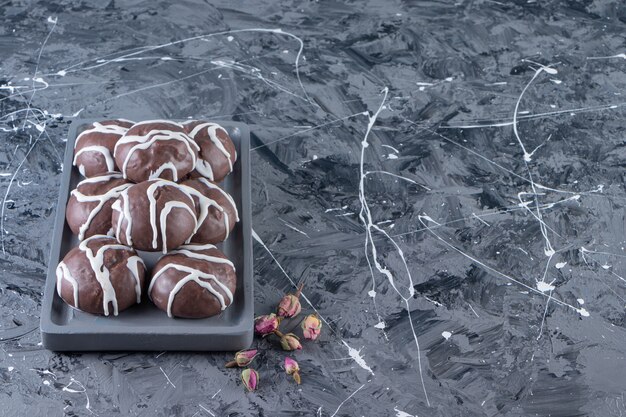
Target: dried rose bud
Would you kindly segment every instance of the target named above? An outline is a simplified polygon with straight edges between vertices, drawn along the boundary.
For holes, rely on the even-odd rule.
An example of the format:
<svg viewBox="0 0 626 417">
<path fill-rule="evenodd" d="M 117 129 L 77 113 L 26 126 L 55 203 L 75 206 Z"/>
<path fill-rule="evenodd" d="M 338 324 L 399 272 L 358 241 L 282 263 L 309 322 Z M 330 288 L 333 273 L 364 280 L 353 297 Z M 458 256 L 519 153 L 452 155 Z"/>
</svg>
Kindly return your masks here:
<svg viewBox="0 0 626 417">
<path fill-rule="evenodd" d="M 300 350 L 302 349 L 302 346 L 299 340 L 299 339 L 296 335 L 292 333 L 287 333 L 289 334 L 283 335 L 282 334 L 281 338 L 280 342 L 283 349 L 287 351 Z"/>
<path fill-rule="evenodd" d="M 242 371 L 241 376 L 242 381 L 244 385 L 248 391 L 253 391 L 257 389 L 258 382 L 259 380 L 259 376 L 258 372 L 251 368 L 247 368 Z"/>
<path fill-rule="evenodd" d="M 299 372 L 299 367 L 298 363 L 294 360 L 288 357 L 286 357 L 284 361 L 284 364 L 285 370 L 288 375 L 292 375 L 297 384 L 301 384 L 301 380 Z"/>
<path fill-rule="evenodd" d="M 301 323 L 301 327 L 303 331 L 303 334 L 306 339 L 312 340 L 316 340 L 319 335 L 321 331 L 322 323 L 317 314 L 311 314 L 306 317 Z"/>
<path fill-rule="evenodd" d="M 280 318 L 273 313 L 272 314 L 260 316 L 255 319 L 254 329 L 257 334 L 265 336 L 272 333 L 278 329 L 280 322 Z"/>
<path fill-rule="evenodd" d="M 288 294 L 283 297 L 278 306 L 278 315 L 282 317 L 288 318 L 293 317 L 300 313 L 301 309 L 301 305 L 299 300 L 294 294 Z"/>
<path fill-rule="evenodd" d="M 242 351 L 236 352 L 234 360 L 227 363 L 225 367 L 229 368 L 236 367 L 243 367 L 248 366 L 257 355 L 257 349 L 251 349 L 253 350 Z"/>
<path fill-rule="evenodd" d="M 283 297 L 278 305 L 277 310 L 278 316 L 288 318 L 293 317 L 299 314 L 301 310 L 301 304 L 299 298 L 300 297 L 303 285 L 301 284 L 298 288 L 296 294 L 288 294 Z"/>
</svg>

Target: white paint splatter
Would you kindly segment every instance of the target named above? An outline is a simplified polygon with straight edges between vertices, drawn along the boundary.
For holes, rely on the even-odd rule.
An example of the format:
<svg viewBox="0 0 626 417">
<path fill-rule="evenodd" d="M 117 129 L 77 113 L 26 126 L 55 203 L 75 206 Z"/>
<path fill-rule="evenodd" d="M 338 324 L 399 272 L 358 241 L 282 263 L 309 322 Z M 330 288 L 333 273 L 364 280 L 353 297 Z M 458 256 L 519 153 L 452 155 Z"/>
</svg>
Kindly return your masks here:
<svg viewBox="0 0 626 417">
<path fill-rule="evenodd" d="M 405 412 L 406 411 L 399 410 L 396 405 L 396 407 L 394 407 L 394 411 L 396 412 L 396 416 L 394 417 L 418 417 L 417 415 L 413 415 Z"/>
<path fill-rule="evenodd" d="M 375 375 L 371 368 L 369 367 L 363 358 L 360 354 L 361 350 L 357 350 L 348 345 L 345 341 L 341 341 L 348 349 L 348 353 L 349 355 L 359 366 L 373 375 Z"/>
<path fill-rule="evenodd" d="M 392 150 L 396 153 L 399 153 L 399 150 L 392 146 L 384 144 L 381 145 L 381 146 Z"/>
<path fill-rule="evenodd" d="M 62 391 L 72 393 L 84 393 L 86 397 L 86 403 L 85 407 L 90 413 L 95 414 L 91 409 L 89 396 L 88 395 L 85 387 L 81 382 L 77 380 L 72 377 L 70 377 L 70 382 L 66 386 L 62 388 Z M 73 385 L 74 384 L 78 385 L 81 389 L 77 390 L 69 387 Z"/>
<path fill-rule="evenodd" d="M 345 206 L 338 208 L 334 208 L 326 209 L 325 212 L 326 213 L 339 210 L 344 210 L 348 208 L 348 207 L 346 204 Z"/>
<path fill-rule="evenodd" d="M 619 58 L 626 59 L 626 53 L 621 53 L 616 55 L 608 56 L 590 57 L 585 58 L 588 60 L 597 60 L 606 59 Z"/>
<path fill-rule="evenodd" d="M 538 281 L 536 285 L 537 289 L 540 291 L 544 293 L 547 292 L 552 291 L 556 288 L 550 283 L 549 283 L 542 281 Z"/>
<path fill-rule="evenodd" d="M 430 217 L 424 214 L 418 216 L 418 219 L 424 227 L 424 229 L 428 231 L 442 243 L 470 260 L 476 263 L 485 269 L 516 284 L 550 299 L 560 305 L 574 310 L 584 316 L 588 316 L 589 314 L 586 310 L 577 308 L 572 305 L 553 297 L 547 295 L 543 292 L 526 284 L 518 279 L 515 278 L 495 269 L 476 258 L 464 252 L 433 231 L 433 228 L 423 221 L 426 220 L 432 222 L 436 225 L 440 226 L 441 225 L 430 218 Z"/>
<path fill-rule="evenodd" d="M 335 411 L 330 417 L 335 417 L 339 411 L 342 406 L 351 398 L 365 386 L 365 384 L 363 384 L 356 390 L 351 394 L 344 400 L 341 402 Z M 321 406 L 320 409 L 320 413 L 319 413 L 321 416 Z"/>
<path fill-rule="evenodd" d="M 568 262 L 560 262 L 556 264 L 555 263 L 555 268 L 557 269 L 561 269 L 568 264 L 566 263 Z"/>
<path fill-rule="evenodd" d="M 295 231 L 307 237 L 309 237 L 309 235 L 305 232 L 291 225 L 282 219 L 280 219 L 286 226 Z"/>
<path fill-rule="evenodd" d="M 444 331 L 441 333 L 442 337 L 444 337 L 447 341 L 452 335 L 452 333 L 448 331 Z"/>
<path fill-rule="evenodd" d="M 159 367 L 159 368 L 165 377 L 166 377 L 167 381 L 168 384 L 172 385 L 173 388 L 177 388 L 176 387 L 173 383 L 169 377 L 165 372 L 162 367 Z"/>
<path fill-rule="evenodd" d="M 208 413 L 213 417 L 215 417 L 215 414 L 210 410 L 203 406 L 204 405 L 199 404 L 200 409 L 201 408 Z"/>
</svg>

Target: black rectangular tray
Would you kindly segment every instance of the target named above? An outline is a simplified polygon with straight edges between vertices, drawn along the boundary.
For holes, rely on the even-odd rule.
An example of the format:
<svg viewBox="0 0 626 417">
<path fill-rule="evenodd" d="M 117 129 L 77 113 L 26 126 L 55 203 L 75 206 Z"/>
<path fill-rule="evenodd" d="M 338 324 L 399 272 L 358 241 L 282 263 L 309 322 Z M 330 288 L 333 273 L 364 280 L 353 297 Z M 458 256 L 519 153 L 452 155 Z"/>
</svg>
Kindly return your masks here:
<svg viewBox="0 0 626 417">
<path fill-rule="evenodd" d="M 221 186 L 235 199 L 240 219 L 227 240 L 218 246 L 235 265 L 237 276 L 237 288 L 232 304 L 220 315 L 205 319 L 173 319 L 153 305 L 144 294 L 142 303 L 122 312 L 117 316 L 98 316 L 76 310 L 61 300 L 56 291 L 56 266 L 69 250 L 78 245 L 78 241 L 65 221 L 65 209 L 70 193 L 82 178 L 76 168 L 72 166 L 74 143 L 77 136 L 89 124 L 98 120 L 80 119 L 72 122 L 67 141 L 60 190 L 41 314 L 40 326 L 44 348 L 56 351 L 126 351 L 130 350 L 157 351 L 175 350 L 180 351 L 227 351 L 244 349 L 250 346 L 253 336 L 254 305 L 253 296 L 253 266 L 251 230 L 250 163 L 249 159 L 250 133 L 247 125 L 235 122 L 217 122 L 228 131 L 236 147 L 238 156 L 233 172 L 227 176 Z M 156 263 L 161 253 L 139 252 L 149 270 Z"/>
</svg>

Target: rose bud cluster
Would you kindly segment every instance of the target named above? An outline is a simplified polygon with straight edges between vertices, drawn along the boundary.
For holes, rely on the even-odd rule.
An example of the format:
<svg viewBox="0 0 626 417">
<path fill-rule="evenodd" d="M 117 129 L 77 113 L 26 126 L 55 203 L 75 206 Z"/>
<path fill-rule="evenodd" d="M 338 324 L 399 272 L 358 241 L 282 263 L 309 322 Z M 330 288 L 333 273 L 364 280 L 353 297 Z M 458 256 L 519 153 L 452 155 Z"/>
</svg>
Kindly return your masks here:
<svg viewBox="0 0 626 417">
<path fill-rule="evenodd" d="M 254 333 L 264 338 L 272 335 L 278 339 L 281 347 L 285 351 L 295 352 L 303 349 L 300 337 L 290 331 L 284 334 L 279 330 L 284 321 L 290 322 L 291 330 L 297 327 L 297 323 L 293 323 L 293 319 L 301 313 L 302 307 L 300 300 L 303 286 L 301 283 L 294 294 L 289 293 L 282 297 L 276 308 L 276 312 L 256 317 L 254 323 Z M 300 323 L 303 338 L 309 340 L 317 340 L 321 333 L 322 322 L 318 314 L 308 314 Z M 255 349 L 237 352 L 234 359 L 226 364 L 226 367 L 248 367 L 259 352 Z M 257 371 L 251 368 L 245 368 L 241 374 L 241 379 L 244 386 L 249 392 L 258 389 L 259 375 Z M 297 384 L 301 384 L 300 368 L 298 362 L 287 356 L 284 360 L 284 368 L 287 375 L 291 375 Z"/>
<path fill-rule="evenodd" d="M 249 366 L 250 364 L 258 354 L 258 350 L 254 349 L 243 350 L 236 353 L 234 359 L 226 363 L 224 367 L 229 368 L 239 367 L 241 368 Z M 254 391 L 257 387 L 259 379 L 259 375 L 257 371 L 251 368 L 246 368 L 241 373 L 241 380 L 248 391 Z"/>
</svg>

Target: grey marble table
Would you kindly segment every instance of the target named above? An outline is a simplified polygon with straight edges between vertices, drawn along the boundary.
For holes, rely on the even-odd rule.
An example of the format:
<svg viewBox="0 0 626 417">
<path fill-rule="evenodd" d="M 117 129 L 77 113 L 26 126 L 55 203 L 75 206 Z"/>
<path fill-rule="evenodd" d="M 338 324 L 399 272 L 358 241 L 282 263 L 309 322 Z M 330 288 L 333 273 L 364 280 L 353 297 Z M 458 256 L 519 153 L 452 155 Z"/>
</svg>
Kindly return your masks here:
<svg viewBox="0 0 626 417">
<path fill-rule="evenodd" d="M 486 0 L 337 2 L 333 1 L 109 1 L 52 2 L 23 0 L 0 2 L 0 267 L 0 415 L 13 416 L 476 416 L 619 416 L 626 413 L 626 336 L 625 327 L 626 267 L 624 203 L 626 56 L 626 8 L 623 0 L 569 1 Z M 270 340 L 254 341 L 262 352 L 255 365 L 262 376 L 259 391 L 245 394 L 235 371 L 222 368 L 231 355 L 169 352 L 57 354 L 42 349 L 38 323 L 60 177 L 63 147 L 69 124 L 77 117 L 233 119 L 253 125 L 252 152 L 256 313 L 265 314 L 299 281 L 305 282 L 304 312 L 318 311 L 325 322 L 321 338 L 293 356 L 301 363 L 303 384 L 298 388 L 281 370 L 282 354 Z"/>
</svg>

